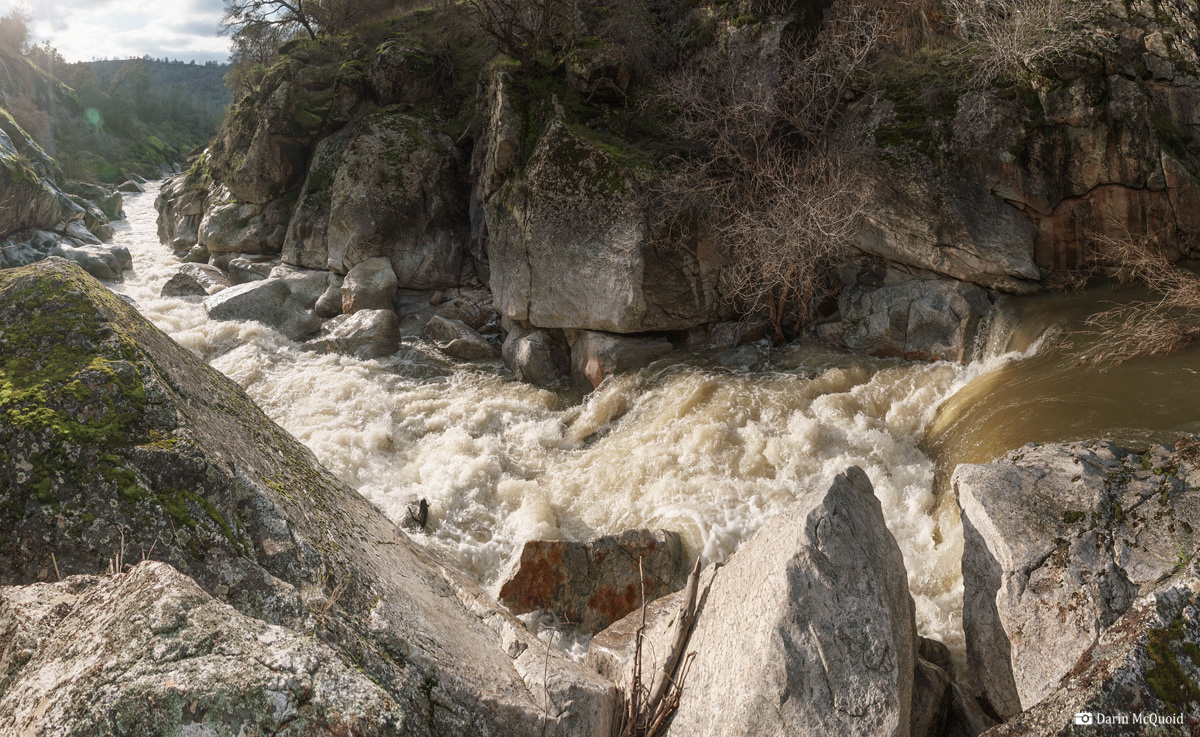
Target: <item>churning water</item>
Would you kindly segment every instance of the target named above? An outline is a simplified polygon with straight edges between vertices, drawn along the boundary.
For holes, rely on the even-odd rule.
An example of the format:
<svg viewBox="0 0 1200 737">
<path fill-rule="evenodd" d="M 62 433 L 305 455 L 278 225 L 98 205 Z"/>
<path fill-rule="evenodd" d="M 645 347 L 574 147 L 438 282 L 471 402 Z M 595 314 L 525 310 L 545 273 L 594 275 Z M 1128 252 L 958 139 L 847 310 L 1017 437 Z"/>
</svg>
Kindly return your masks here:
<svg viewBox="0 0 1200 737">
<path fill-rule="evenodd" d="M 935 462 L 921 445 L 941 403 L 963 386 L 1014 356 L 1010 354 L 963 366 L 865 359 L 809 346 L 773 351 L 765 366 L 752 372 L 721 369 L 699 357 L 675 357 L 609 382 L 580 402 L 516 382 L 500 364 L 456 366 L 420 343 L 407 343 L 390 359 L 369 361 L 308 352 L 259 323 L 208 321 L 199 298 L 159 298 L 159 290 L 180 264 L 156 238 L 154 202 L 158 187 L 151 185 L 146 194 L 127 198 L 128 223 L 119 225 L 117 240 L 134 255 L 134 268 L 114 290 L 134 298 L 143 314 L 178 341 L 243 386 L 265 412 L 314 451 L 320 461 L 398 522 L 417 497 L 430 500 L 428 534 L 416 536 L 492 588 L 509 557 L 528 539 L 581 539 L 637 527 L 675 529 L 706 562 L 725 558 L 768 519 L 802 495 L 823 490 L 846 467 L 856 463 L 868 473 L 904 555 L 921 633 L 961 649 L 961 531 L 955 501 L 934 495 Z"/>
</svg>

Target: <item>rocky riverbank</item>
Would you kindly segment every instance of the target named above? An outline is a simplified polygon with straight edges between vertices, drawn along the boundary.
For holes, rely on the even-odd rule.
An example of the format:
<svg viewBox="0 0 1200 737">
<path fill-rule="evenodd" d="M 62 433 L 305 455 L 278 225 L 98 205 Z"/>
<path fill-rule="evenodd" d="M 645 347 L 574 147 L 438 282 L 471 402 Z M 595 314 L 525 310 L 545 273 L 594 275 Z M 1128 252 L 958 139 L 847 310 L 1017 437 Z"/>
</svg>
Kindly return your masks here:
<svg viewBox="0 0 1200 737">
<path fill-rule="evenodd" d="M 475 45 L 434 50 L 417 44 L 421 32 L 397 20 L 392 40 L 338 68 L 335 53 L 316 42 L 291 45 L 259 85 L 238 101 L 213 146 L 162 189 L 160 237 L 188 260 L 212 261 L 236 282 L 262 278 L 284 283 L 258 286 L 279 303 L 303 269 L 344 299 L 326 298 L 318 311 L 315 285 L 261 318 L 299 341 L 315 336 L 319 321 L 364 309 L 341 280 L 372 270 L 371 308 L 396 311 L 404 334 L 420 334 L 433 315 L 457 321 L 464 361 L 490 357 L 489 340 L 517 377 L 551 387 L 568 379 L 587 392 L 609 375 L 637 368 L 680 346 L 727 350 L 765 335 L 766 315 L 738 313 L 721 284 L 726 258 L 700 219 L 662 229 L 651 204 L 670 172 L 654 155 L 662 136 L 639 129 L 620 101 L 648 94 L 655 81 L 630 78 L 618 45 L 589 49 L 562 70 L 539 76 L 499 58 L 484 63 Z M 1009 88 L 980 90 L 957 79 L 953 32 L 935 27 L 929 49 L 905 58 L 881 57 L 873 85 L 847 93 L 839 146 L 861 152 L 863 218 L 849 258 L 801 323 L 808 336 L 875 355 L 964 361 L 997 295 L 1041 290 L 1083 260 L 1087 238 L 1128 236 L 1153 229 L 1176 258 L 1191 255 L 1200 145 L 1195 97 L 1197 17 L 1183 4 L 1106 4 L 1087 46 Z M 822 32 L 805 14 L 766 15 L 749 24 L 717 14 L 672 21 L 705 25 L 708 41 L 679 50 L 697 65 L 729 64 L 766 80 L 778 77 L 786 45 L 798 34 Z M 452 129 L 444 112 L 430 115 L 427 76 L 457 65 L 479 75 L 473 95 L 461 91 L 440 101 L 466 127 Z M 581 97 L 575 90 L 603 83 L 622 94 Z"/>
<path fill-rule="evenodd" d="M 523 588 L 522 605 L 552 609 L 585 600 L 615 621 L 597 634 L 586 667 L 549 648 L 476 586 L 410 539 L 256 409 L 240 389 L 169 339 L 72 263 L 54 259 L 0 274 L 0 316 L 5 324 L 0 452 L 4 453 L 0 639 L 0 727 L 19 733 L 33 727 L 45 734 L 122 731 L 159 735 L 289 729 L 300 735 L 340 728 L 358 734 L 608 734 L 631 678 L 640 605 L 614 610 L 596 593 L 642 585 L 621 558 L 662 549 L 661 568 L 645 568 L 656 595 L 682 586 L 677 544 L 662 535 L 594 543 L 585 553 L 523 554 L 516 577 L 537 583 L 553 573 L 576 598 L 538 600 L 539 586 Z M 725 562 L 699 572 L 678 700 L 667 734 L 976 734 L 1000 721 L 996 733 L 1063 734 L 1077 711 L 1191 716 L 1200 706 L 1194 615 L 1200 578 L 1194 563 L 1195 488 L 1200 479 L 1195 440 L 1138 454 L 1102 442 L 1029 447 L 992 464 L 960 467 L 953 478 L 968 535 L 963 556 L 969 672 L 956 674 L 944 647 L 918 637 L 903 559 L 865 473 L 852 467 L 826 490 L 810 490 Z M 670 648 L 683 591 L 650 605 L 642 650 L 645 673 L 656 673 Z"/>
</svg>

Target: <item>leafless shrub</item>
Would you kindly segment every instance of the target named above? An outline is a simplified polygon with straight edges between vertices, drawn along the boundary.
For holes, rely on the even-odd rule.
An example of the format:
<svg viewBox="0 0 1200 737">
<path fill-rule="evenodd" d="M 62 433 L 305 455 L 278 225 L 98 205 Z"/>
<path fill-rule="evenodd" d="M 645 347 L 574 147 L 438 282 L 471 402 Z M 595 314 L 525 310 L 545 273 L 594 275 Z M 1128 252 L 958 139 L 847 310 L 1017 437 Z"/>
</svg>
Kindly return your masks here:
<svg viewBox="0 0 1200 737">
<path fill-rule="evenodd" d="M 1110 228 L 1103 233 L 1093 233 L 1094 258 L 1110 267 L 1113 274 L 1124 284 L 1146 285 L 1158 299 L 1126 303 L 1092 316 L 1080 337 L 1091 338 L 1091 345 L 1081 356 L 1082 361 L 1092 364 L 1119 364 L 1139 356 L 1165 355 L 1180 349 L 1200 338 L 1200 277 L 1174 263 L 1164 254 L 1164 234 L 1154 232 L 1144 235 L 1114 235 Z"/>
<path fill-rule="evenodd" d="M 831 22 L 806 46 L 783 50 L 777 78 L 773 80 L 756 68 L 723 63 L 713 72 L 696 65 L 669 79 L 664 97 L 676 113 L 681 136 L 697 146 L 697 153 L 678 163 L 663 185 L 662 201 L 669 203 L 666 219 L 705 214 L 710 230 L 720 238 L 729 259 L 726 294 L 745 311 L 768 309 L 778 338 L 784 338 L 784 316 L 793 315 L 798 328 L 822 277 L 847 249 L 858 228 L 861 210 L 855 154 L 848 140 L 834 141 L 834 128 L 848 92 L 865 73 L 868 60 L 883 40 L 886 26 L 882 13 L 860 3 L 838 2 Z"/>
<path fill-rule="evenodd" d="M 107 572 L 108 577 L 123 574 L 126 566 L 125 557 L 126 547 L 124 529 L 120 528 L 120 545 L 118 549 L 108 561 Z"/>
<path fill-rule="evenodd" d="M 476 14 L 480 28 L 500 45 L 502 51 L 520 62 L 522 66 L 530 66 L 538 51 L 542 49 L 567 11 L 566 0 L 465 0 L 468 7 Z"/>
<path fill-rule="evenodd" d="M 665 659 L 655 667 L 650 668 L 649 680 L 645 677 L 643 648 L 646 623 L 645 577 L 639 557 L 639 571 L 642 583 L 641 623 L 635 635 L 635 651 L 629 690 L 621 692 L 620 707 L 613 725 L 613 737 L 655 737 L 660 734 L 677 708 L 689 666 L 695 653 L 683 654 L 698 612 L 698 586 L 701 569 L 699 559 L 695 564 L 685 587 Z"/>
<path fill-rule="evenodd" d="M 1036 70 L 1044 61 L 1078 48 L 1088 37 L 1099 10 L 1097 0 L 944 0 L 960 34 L 967 42 L 964 51 L 970 62 L 972 85 L 985 88 L 997 80 L 1014 78 Z"/>
</svg>

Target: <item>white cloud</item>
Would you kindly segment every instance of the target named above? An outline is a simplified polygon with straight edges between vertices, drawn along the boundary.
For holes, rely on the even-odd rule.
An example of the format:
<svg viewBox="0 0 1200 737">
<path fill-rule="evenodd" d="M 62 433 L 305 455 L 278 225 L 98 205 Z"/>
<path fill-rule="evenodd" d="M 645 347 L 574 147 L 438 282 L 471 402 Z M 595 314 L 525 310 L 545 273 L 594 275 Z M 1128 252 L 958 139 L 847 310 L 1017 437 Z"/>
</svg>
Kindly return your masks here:
<svg viewBox="0 0 1200 737">
<path fill-rule="evenodd" d="M 229 39 L 217 36 L 217 27 L 223 12 L 223 0 L 23 0 L 0 0 L 0 15 L 6 14 L 19 4 L 31 11 L 34 17 L 30 40 L 39 43 L 47 40 L 69 61 L 86 61 L 96 58 L 126 58 L 147 55 L 157 58 L 204 61 L 226 61 L 229 53 Z"/>
</svg>

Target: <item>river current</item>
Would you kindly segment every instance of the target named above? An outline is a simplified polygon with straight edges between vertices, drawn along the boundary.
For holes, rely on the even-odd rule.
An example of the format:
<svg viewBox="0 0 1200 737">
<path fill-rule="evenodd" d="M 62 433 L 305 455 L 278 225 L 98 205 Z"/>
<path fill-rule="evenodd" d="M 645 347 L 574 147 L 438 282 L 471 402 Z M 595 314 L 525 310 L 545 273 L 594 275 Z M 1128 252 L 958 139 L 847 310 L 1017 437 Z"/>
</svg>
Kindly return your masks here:
<svg viewBox="0 0 1200 737">
<path fill-rule="evenodd" d="M 751 372 L 724 369 L 699 356 L 676 355 L 634 374 L 610 380 L 583 401 L 519 383 L 499 364 L 455 364 L 420 342 L 407 340 L 392 358 L 371 361 L 309 352 L 259 323 L 208 321 L 199 298 L 160 298 L 159 291 L 180 264 L 156 237 L 155 183 L 143 195 L 128 196 L 116 240 L 133 254 L 134 268 L 114 290 L 135 300 L 140 311 L 170 336 L 245 388 L 262 409 L 313 451 L 322 463 L 396 521 L 404 519 L 409 503 L 424 497 L 431 503 L 427 532 L 414 538 L 438 550 L 493 591 L 508 560 L 526 539 L 582 539 L 639 527 L 674 529 L 705 562 L 724 559 L 772 516 L 804 494 L 824 491 L 835 475 L 854 464 L 866 470 L 904 556 L 921 633 L 962 652 L 961 528 L 954 500 L 935 491 L 936 464 L 924 441 L 941 405 L 963 387 L 1023 354 L 1005 353 L 966 365 L 915 364 L 858 357 L 809 345 L 765 352 L 767 360 Z"/>
</svg>

